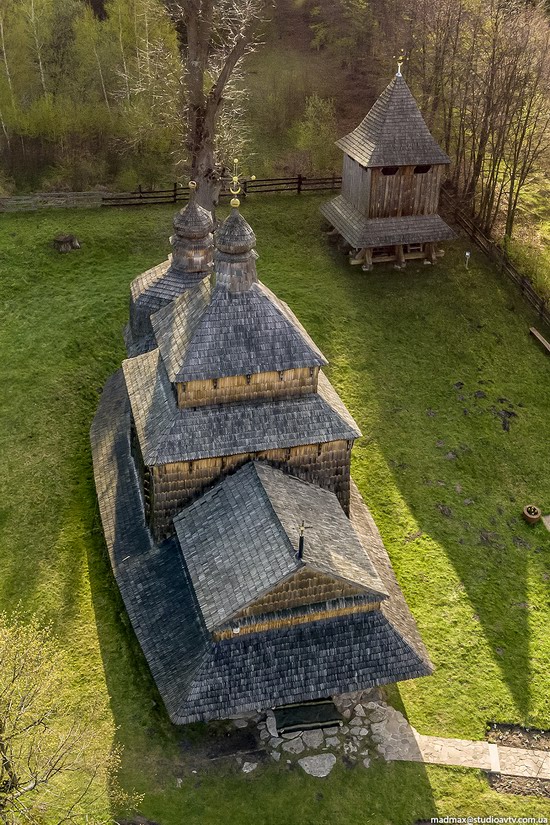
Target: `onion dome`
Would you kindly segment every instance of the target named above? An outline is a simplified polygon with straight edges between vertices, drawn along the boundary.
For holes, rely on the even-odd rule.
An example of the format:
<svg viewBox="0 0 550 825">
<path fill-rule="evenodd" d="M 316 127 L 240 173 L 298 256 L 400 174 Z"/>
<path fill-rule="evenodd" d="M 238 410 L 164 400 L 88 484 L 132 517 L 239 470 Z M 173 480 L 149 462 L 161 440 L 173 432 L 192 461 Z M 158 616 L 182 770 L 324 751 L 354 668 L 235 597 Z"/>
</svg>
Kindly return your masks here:
<svg viewBox="0 0 550 825">
<path fill-rule="evenodd" d="M 232 210 L 229 216 L 215 232 L 214 237 L 216 249 L 220 252 L 232 255 L 244 254 L 250 252 L 254 247 L 256 243 L 256 237 L 251 227 L 238 210 L 239 202 L 236 198 L 231 201 Z"/>
<path fill-rule="evenodd" d="M 189 184 L 190 192 L 190 196 L 188 204 L 175 215 L 173 223 L 176 234 L 182 238 L 192 240 L 206 237 L 213 229 L 213 220 L 210 212 L 196 203 L 195 195 L 196 189 L 196 183 L 192 180 Z"/>
</svg>

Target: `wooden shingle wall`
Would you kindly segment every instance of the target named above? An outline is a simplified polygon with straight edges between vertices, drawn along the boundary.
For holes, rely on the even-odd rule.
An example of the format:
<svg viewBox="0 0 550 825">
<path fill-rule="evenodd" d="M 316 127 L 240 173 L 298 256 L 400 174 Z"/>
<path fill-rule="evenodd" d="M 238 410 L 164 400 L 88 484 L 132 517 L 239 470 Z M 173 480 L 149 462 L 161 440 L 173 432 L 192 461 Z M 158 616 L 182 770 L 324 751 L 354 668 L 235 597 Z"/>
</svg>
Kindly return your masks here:
<svg viewBox="0 0 550 825">
<path fill-rule="evenodd" d="M 284 581 L 267 594 L 236 614 L 235 619 L 261 615 L 299 606 L 317 604 L 337 599 L 364 595 L 364 591 L 348 582 L 308 568 L 301 570 Z"/>
<path fill-rule="evenodd" d="M 233 472 L 251 459 L 266 460 L 274 466 L 304 480 L 313 482 L 336 494 L 345 512 L 349 513 L 351 441 L 334 441 L 286 448 L 167 464 L 151 467 L 152 487 L 152 513 L 151 528 L 156 539 L 160 540 L 172 534 L 174 530 L 172 520 L 181 509 L 195 499 L 219 479 Z"/>
<path fill-rule="evenodd" d="M 280 371 L 254 373 L 248 376 L 242 375 L 223 377 L 214 380 L 210 379 L 190 381 L 176 384 L 178 407 L 194 407 L 247 400 L 255 401 L 304 395 L 316 392 L 318 379 L 319 367 L 306 367 Z"/>
</svg>

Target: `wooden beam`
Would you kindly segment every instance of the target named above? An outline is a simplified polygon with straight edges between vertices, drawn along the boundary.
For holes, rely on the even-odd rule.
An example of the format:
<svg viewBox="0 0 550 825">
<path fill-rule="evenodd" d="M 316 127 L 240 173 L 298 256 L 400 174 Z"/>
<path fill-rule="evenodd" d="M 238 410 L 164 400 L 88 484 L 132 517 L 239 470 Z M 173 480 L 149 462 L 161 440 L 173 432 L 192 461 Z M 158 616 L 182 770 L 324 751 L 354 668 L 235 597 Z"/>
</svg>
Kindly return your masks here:
<svg viewBox="0 0 550 825">
<path fill-rule="evenodd" d="M 541 344 L 548 354 L 550 354 L 550 344 L 542 335 L 536 328 L 532 327 L 529 330 L 530 334 Z"/>
<path fill-rule="evenodd" d="M 406 266 L 404 251 L 402 243 L 401 244 L 396 245 L 396 261 L 397 265 L 403 268 Z"/>
</svg>

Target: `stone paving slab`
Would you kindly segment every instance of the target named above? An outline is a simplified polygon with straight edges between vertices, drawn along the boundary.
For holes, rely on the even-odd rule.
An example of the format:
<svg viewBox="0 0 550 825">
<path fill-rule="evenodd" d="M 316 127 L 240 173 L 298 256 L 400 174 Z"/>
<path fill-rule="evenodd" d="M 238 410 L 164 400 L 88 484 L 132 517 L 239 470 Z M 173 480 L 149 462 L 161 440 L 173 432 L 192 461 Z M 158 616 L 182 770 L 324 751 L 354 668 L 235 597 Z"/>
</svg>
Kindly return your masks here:
<svg viewBox="0 0 550 825">
<path fill-rule="evenodd" d="M 434 764 L 452 765 L 487 770 L 491 770 L 491 758 L 488 743 L 486 742 L 417 735 L 418 746 L 422 757 L 422 761 Z"/>
<path fill-rule="evenodd" d="M 503 746 L 498 746 L 500 765 L 500 772 L 506 775 L 545 779 L 550 779 L 550 752 L 531 749 L 530 750 Z"/>
</svg>

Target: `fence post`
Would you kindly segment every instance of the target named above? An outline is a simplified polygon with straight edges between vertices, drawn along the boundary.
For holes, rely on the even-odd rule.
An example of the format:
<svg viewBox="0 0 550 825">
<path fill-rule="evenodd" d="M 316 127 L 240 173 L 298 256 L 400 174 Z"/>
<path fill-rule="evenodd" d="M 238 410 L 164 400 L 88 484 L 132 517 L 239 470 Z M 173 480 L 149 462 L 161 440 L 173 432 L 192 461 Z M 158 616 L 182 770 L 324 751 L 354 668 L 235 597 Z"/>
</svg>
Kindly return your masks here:
<svg viewBox="0 0 550 825">
<path fill-rule="evenodd" d="M 333 170 L 332 175 L 332 187 L 333 191 L 336 187 L 335 182 L 335 173 Z"/>
<path fill-rule="evenodd" d="M 173 189 L 173 202 L 176 203 L 177 201 L 177 182 L 174 182 Z"/>
<path fill-rule="evenodd" d="M 141 184 L 139 184 L 138 189 L 140 200 L 142 199 L 142 188 Z"/>
<path fill-rule="evenodd" d="M 242 196 L 243 200 L 246 199 L 248 188 L 247 190 L 248 185 L 248 181 L 246 180 L 243 181 L 242 190 Z"/>
<path fill-rule="evenodd" d="M 298 174 L 297 181 L 297 193 L 298 195 L 301 194 L 302 188 L 302 175 L 300 174 Z"/>
</svg>

